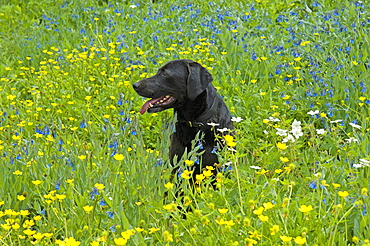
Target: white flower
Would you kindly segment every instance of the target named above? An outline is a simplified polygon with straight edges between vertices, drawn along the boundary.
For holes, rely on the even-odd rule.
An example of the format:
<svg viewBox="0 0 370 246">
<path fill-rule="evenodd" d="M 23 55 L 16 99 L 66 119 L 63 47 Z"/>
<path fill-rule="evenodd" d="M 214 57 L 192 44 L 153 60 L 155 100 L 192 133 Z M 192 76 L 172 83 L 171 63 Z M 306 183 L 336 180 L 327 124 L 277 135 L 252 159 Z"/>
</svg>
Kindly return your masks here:
<svg viewBox="0 0 370 246">
<path fill-rule="evenodd" d="M 238 151 L 236 149 L 232 148 L 227 148 L 229 151 L 237 153 L 236 152 Z"/>
<path fill-rule="evenodd" d="M 316 173 L 313 174 L 313 175 L 318 178 L 320 178 L 322 175 L 322 173 L 320 172 Z"/>
<path fill-rule="evenodd" d="M 301 123 L 301 122 L 296 120 L 295 118 L 294 121 L 292 124 L 292 128 L 301 128 L 301 125 L 300 127 Z"/>
<path fill-rule="evenodd" d="M 316 129 L 317 134 L 321 135 L 326 133 L 325 129 Z"/>
<path fill-rule="evenodd" d="M 290 132 L 293 134 L 296 139 L 297 139 L 301 136 L 303 136 L 303 131 L 302 133 L 301 128 L 293 128 Z"/>
<path fill-rule="evenodd" d="M 316 111 L 310 111 L 306 114 L 312 115 L 312 116 L 320 113 L 319 110 L 314 110 Z"/>
<path fill-rule="evenodd" d="M 270 116 L 268 120 L 274 122 L 279 122 L 280 120 L 276 118 Z"/>
<path fill-rule="evenodd" d="M 131 5 L 128 7 L 132 8 L 136 8 L 138 6 L 136 5 Z"/>
<path fill-rule="evenodd" d="M 361 164 L 365 166 L 369 166 L 368 167 L 370 166 L 370 161 L 369 161 L 365 159 L 359 159 L 360 163 Z"/>
<path fill-rule="evenodd" d="M 293 143 L 294 141 L 295 143 L 295 141 L 294 137 L 290 134 L 289 133 L 287 137 L 283 139 L 282 143 L 286 143 L 290 141 Z"/>
<path fill-rule="evenodd" d="M 243 120 L 241 117 L 233 117 L 232 116 L 231 121 L 239 123 L 237 122 L 239 122 Z"/>
<path fill-rule="evenodd" d="M 294 121 L 292 124 L 292 130 L 289 132 L 293 134 L 296 139 L 297 139 L 301 136 L 303 136 L 303 133 L 301 129 L 301 122 L 296 120 L 295 118 Z"/>
<path fill-rule="evenodd" d="M 330 121 L 330 123 L 338 123 L 344 121 L 340 119 L 338 120 Z"/>
<path fill-rule="evenodd" d="M 349 139 L 345 139 L 345 140 L 347 143 L 358 142 L 358 139 L 351 137 Z"/>
<path fill-rule="evenodd" d="M 353 164 L 353 167 L 356 168 L 360 168 L 366 166 L 366 167 L 370 167 L 370 161 L 369 161 L 365 159 L 359 159 L 359 163 L 357 164 Z"/>
<path fill-rule="evenodd" d="M 229 129 L 227 128 L 223 128 L 221 129 L 217 129 L 217 131 L 221 132 L 221 133 L 229 131 Z"/>
<path fill-rule="evenodd" d="M 274 128 L 277 130 L 276 134 L 280 136 L 287 136 L 288 134 L 288 132 L 287 134 L 288 130 L 284 130 L 279 128 Z"/>
<path fill-rule="evenodd" d="M 263 168 L 260 168 L 262 167 L 257 166 L 250 166 L 250 168 L 258 170 Z"/>
<path fill-rule="evenodd" d="M 206 124 L 213 127 L 218 126 L 220 125 L 217 123 L 210 122 L 212 123 L 208 123 Z"/>
<path fill-rule="evenodd" d="M 268 131 L 264 130 L 263 133 L 266 135 L 268 135 Z"/>
<path fill-rule="evenodd" d="M 353 123 L 349 123 L 352 127 L 356 128 L 361 129 L 361 126 L 358 125 Z"/>
</svg>

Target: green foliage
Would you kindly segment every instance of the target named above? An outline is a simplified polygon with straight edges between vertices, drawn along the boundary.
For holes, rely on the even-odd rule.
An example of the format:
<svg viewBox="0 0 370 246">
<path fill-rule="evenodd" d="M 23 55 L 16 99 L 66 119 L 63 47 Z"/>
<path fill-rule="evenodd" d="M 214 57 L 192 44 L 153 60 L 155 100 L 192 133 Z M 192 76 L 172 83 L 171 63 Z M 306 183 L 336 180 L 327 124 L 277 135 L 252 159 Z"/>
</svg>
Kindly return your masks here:
<svg viewBox="0 0 370 246">
<path fill-rule="evenodd" d="M 227 1 L 120 1 L 25 1 L 8 1 L 0 6 L 0 242 L 5 245 L 194 245 L 301 245 L 370 245 L 368 210 L 369 206 L 369 104 L 369 4 L 358 1 Z M 145 100 L 133 92 L 132 83 L 152 75 L 162 64 L 174 59 L 191 59 L 201 63 L 212 73 L 215 85 L 236 120 L 235 138 L 218 138 L 229 146 L 218 152 L 220 172 L 216 175 L 205 169 L 192 186 L 187 174 L 190 165 L 197 165 L 199 144 L 194 140 L 194 148 L 177 160 L 176 166 L 185 170 L 181 175 L 172 178 L 168 157 L 168 145 L 174 122 L 171 110 L 159 113 L 139 115 L 139 110 Z M 213 180 L 216 188 L 210 188 Z"/>
</svg>

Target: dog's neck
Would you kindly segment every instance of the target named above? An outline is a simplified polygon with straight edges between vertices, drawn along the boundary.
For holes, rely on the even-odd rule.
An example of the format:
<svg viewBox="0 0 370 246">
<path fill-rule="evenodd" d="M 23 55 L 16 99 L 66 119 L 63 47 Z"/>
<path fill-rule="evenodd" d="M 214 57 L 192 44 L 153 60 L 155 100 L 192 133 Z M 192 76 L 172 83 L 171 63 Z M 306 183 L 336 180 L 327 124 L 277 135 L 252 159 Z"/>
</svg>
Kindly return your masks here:
<svg viewBox="0 0 370 246">
<path fill-rule="evenodd" d="M 179 109 L 175 109 L 176 115 L 177 113 L 177 118 L 178 122 L 186 124 L 191 127 L 200 127 L 205 124 L 207 119 L 211 118 L 216 111 L 217 107 L 217 97 L 209 97 L 208 94 L 215 95 L 215 91 L 209 91 L 211 90 L 215 90 L 214 86 L 209 87 L 203 92 L 193 101 L 188 101 Z"/>
</svg>

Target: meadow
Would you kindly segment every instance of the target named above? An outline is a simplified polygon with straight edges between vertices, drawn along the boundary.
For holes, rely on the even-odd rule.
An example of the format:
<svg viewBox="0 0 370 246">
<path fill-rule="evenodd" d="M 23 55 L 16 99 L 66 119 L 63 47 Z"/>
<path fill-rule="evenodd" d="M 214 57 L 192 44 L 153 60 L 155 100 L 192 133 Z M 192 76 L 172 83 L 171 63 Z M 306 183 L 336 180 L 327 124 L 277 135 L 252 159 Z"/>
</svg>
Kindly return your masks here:
<svg viewBox="0 0 370 246">
<path fill-rule="evenodd" d="M 370 245 L 370 222 L 368 210 L 370 205 L 369 75 L 370 71 L 370 6 L 368 2 L 351 0 L 338 1 L 322 0 L 289 1 L 285 0 L 211 1 L 115 1 L 11 0 L 0 4 L 0 245 L 288 245 Z M 169 136 L 173 131 L 173 110 L 142 115 L 138 112 L 145 100 L 134 92 L 131 84 L 156 73 L 160 66 L 173 59 L 192 59 L 206 67 L 213 74 L 213 83 L 223 97 L 233 116 L 235 127 L 234 139 L 219 137 L 228 146 L 218 151 L 220 171 L 215 178 L 205 171 L 196 178 L 196 189 L 188 188 L 189 176 L 181 175 L 172 179 L 168 156 Z M 197 163 L 199 146 L 195 140 L 193 150 L 177 160 L 179 166 L 187 170 Z M 209 188 L 212 181 L 216 182 L 216 189 Z M 174 196 L 182 188 L 181 198 Z"/>
</svg>

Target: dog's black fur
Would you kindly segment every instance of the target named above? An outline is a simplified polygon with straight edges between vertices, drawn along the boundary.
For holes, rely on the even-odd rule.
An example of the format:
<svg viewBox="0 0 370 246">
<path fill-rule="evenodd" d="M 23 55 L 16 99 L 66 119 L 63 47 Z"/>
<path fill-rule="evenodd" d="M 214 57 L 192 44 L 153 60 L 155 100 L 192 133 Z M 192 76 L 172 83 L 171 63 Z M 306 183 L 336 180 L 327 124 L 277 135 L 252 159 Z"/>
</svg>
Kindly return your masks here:
<svg viewBox="0 0 370 246">
<path fill-rule="evenodd" d="M 175 157 L 181 158 L 187 148 L 189 152 L 191 148 L 191 143 L 195 138 L 197 133 L 200 132 L 204 134 L 202 141 L 203 149 L 200 151 L 204 151 L 201 157 L 201 165 L 195 165 L 193 176 L 202 172 L 201 169 L 207 166 L 214 166 L 218 161 L 217 155 L 212 151 L 217 145 L 214 131 L 209 123 L 219 124 L 215 128 L 224 128 L 233 129 L 230 113 L 224 102 L 212 84 L 212 75 L 202 66 L 198 63 L 191 60 L 175 60 L 167 63 L 158 70 L 157 74 L 133 84 L 135 91 L 141 96 L 149 98 L 153 98 L 145 103 L 140 111 L 143 115 L 147 110 L 150 113 L 162 111 L 169 108 L 173 108 L 177 116 L 175 131 L 171 136 L 170 153 L 170 161 L 172 165 Z"/>
</svg>

